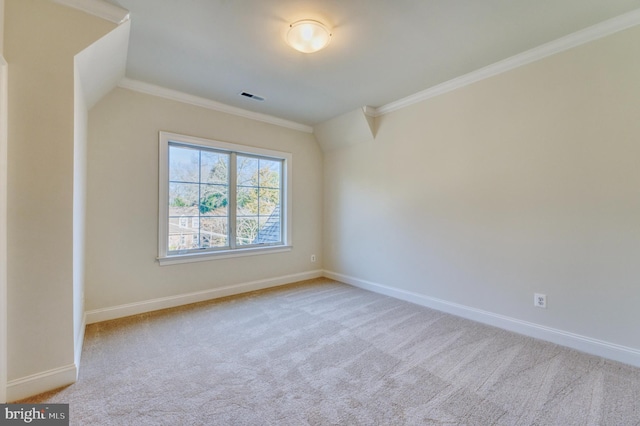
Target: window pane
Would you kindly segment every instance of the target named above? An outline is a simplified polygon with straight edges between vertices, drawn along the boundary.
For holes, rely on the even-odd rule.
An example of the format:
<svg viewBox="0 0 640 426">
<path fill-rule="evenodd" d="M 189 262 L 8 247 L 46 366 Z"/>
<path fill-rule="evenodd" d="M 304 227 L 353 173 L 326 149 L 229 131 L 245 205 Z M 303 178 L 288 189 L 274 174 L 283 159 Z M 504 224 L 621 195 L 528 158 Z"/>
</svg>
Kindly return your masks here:
<svg viewBox="0 0 640 426">
<path fill-rule="evenodd" d="M 254 240 L 254 244 L 268 244 L 281 242 L 282 239 L 281 234 L 281 219 L 278 213 L 280 209 L 276 209 L 272 215 L 267 218 L 263 217 L 260 218 L 260 227 L 257 238 Z"/>
<path fill-rule="evenodd" d="M 205 183 L 220 184 L 228 184 L 229 162 L 229 155 L 227 154 L 206 151 L 202 151 L 201 158 L 201 182 Z"/>
<path fill-rule="evenodd" d="M 236 243 L 238 246 L 254 244 L 254 240 L 258 237 L 258 217 L 256 216 L 254 217 L 237 217 L 237 230 Z"/>
<path fill-rule="evenodd" d="M 200 222 L 201 227 L 200 230 L 200 243 L 202 248 L 224 247 L 228 246 L 228 219 L 219 217 L 213 218 L 201 217 Z"/>
<path fill-rule="evenodd" d="M 228 190 L 227 186 L 202 184 L 200 187 L 200 197 L 199 210 L 201 215 L 206 216 L 227 216 L 228 212 Z"/>
<path fill-rule="evenodd" d="M 169 181 L 188 182 L 198 182 L 199 178 L 199 150 L 180 146 L 173 146 L 169 145 Z"/>
<path fill-rule="evenodd" d="M 261 188 L 259 191 L 259 215 L 271 215 L 272 213 L 280 203 L 280 191 L 277 189 L 265 189 Z"/>
<path fill-rule="evenodd" d="M 238 155 L 237 159 L 238 163 L 237 213 L 237 239 L 236 243 L 238 246 L 277 243 L 282 241 L 281 234 L 281 219 L 280 214 L 282 161 L 262 158 L 246 157 Z"/>
<path fill-rule="evenodd" d="M 239 187 L 237 191 L 237 216 L 256 215 L 258 214 L 258 189 L 254 188 Z"/>
<path fill-rule="evenodd" d="M 198 216 L 198 184 L 184 183 L 169 183 L 169 216 Z"/>
<path fill-rule="evenodd" d="M 169 251 L 186 250 L 190 250 L 198 247 L 198 228 L 193 227 L 192 217 L 183 216 L 179 217 L 173 217 L 169 219 L 169 230 L 168 247 Z"/>
<path fill-rule="evenodd" d="M 260 159 L 259 164 L 259 187 L 276 188 L 280 188 L 281 161 L 274 160 Z"/>
<path fill-rule="evenodd" d="M 258 176 L 259 160 L 256 158 L 237 155 L 237 184 L 240 186 L 258 186 Z"/>
</svg>

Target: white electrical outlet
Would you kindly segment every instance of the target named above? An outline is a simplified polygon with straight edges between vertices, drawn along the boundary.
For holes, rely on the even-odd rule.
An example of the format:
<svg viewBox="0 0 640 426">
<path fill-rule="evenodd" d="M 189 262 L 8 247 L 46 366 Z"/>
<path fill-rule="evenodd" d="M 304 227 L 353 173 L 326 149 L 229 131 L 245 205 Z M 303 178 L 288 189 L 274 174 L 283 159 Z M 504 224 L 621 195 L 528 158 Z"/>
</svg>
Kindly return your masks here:
<svg viewBox="0 0 640 426">
<path fill-rule="evenodd" d="M 311 256 L 311 262 L 316 262 L 316 256 L 317 255 L 313 254 Z"/>
<path fill-rule="evenodd" d="M 546 308 L 547 303 L 546 296 L 545 294 L 540 294 L 536 293 L 535 295 L 534 293 L 534 306 L 537 307 L 542 308 Z"/>
</svg>

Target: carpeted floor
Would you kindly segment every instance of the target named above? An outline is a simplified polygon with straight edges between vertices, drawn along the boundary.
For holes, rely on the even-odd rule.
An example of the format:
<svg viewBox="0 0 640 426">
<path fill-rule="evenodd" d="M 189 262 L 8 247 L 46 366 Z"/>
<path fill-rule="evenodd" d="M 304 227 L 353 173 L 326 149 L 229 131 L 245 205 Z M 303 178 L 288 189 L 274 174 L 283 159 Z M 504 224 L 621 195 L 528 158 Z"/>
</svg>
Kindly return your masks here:
<svg viewBox="0 0 640 426">
<path fill-rule="evenodd" d="M 640 425 L 640 369 L 595 357 L 328 280 L 320 279 L 275 289 L 87 326 L 79 381 L 74 385 L 21 402 L 70 403 L 71 425 L 512 425 Z"/>
</svg>

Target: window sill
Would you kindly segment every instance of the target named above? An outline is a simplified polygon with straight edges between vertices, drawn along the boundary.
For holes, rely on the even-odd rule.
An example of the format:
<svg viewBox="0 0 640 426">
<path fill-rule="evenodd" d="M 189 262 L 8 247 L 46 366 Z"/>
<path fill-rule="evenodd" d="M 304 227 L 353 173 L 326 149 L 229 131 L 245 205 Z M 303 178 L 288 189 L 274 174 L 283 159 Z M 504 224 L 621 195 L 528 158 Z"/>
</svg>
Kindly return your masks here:
<svg viewBox="0 0 640 426">
<path fill-rule="evenodd" d="M 182 254 L 163 257 L 158 257 L 157 259 L 160 265 L 163 266 L 177 264 L 197 262 L 233 258 L 275 253 L 288 252 L 292 250 L 292 246 L 288 245 L 280 245 L 276 246 L 239 249 L 202 253 Z"/>
</svg>

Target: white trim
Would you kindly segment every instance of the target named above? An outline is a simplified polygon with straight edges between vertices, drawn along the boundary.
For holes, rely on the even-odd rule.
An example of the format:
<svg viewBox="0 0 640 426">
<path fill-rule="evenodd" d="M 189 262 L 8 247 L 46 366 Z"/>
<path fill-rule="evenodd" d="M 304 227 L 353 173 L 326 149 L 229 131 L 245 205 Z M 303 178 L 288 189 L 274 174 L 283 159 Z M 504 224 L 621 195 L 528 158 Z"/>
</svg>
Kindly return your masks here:
<svg viewBox="0 0 640 426">
<path fill-rule="evenodd" d="M 139 302 L 126 304 L 108 308 L 97 309 L 86 312 L 87 325 L 100 322 L 158 310 L 175 307 L 248 292 L 263 289 L 284 285 L 310 279 L 322 277 L 322 270 L 314 270 L 306 272 L 233 285 L 197 292 L 160 298 Z"/>
<path fill-rule="evenodd" d="M 119 87 L 130 90 L 163 98 L 208 109 L 267 123 L 308 133 L 313 133 L 313 127 L 269 115 L 246 110 L 201 97 L 170 89 L 125 77 L 118 84 Z"/>
<path fill-rule="evenodd" d="M 62 387 L 76 382 L 77 372 L 77 368 L 74 363 L 69 365 L 46 371 L 10 381 L 7 387 L 7 397 L 8 401 L 14 401 L 25 398 Z"/>
<path fill-rule="evenodd" d="M 8 190 L 7 177 L 7 166 L 8 158 L 7 147 L 8 143 L 7 139 L 8 117 L 8 65 L 3 56 L 0 54 L 0 403 L 5 403 L 7 399 L 6 388 L 7 390 L 7 362 L 8 356 L 7 352 L 8 348 L 7 339 L 8 333 L 7 326 L 8 322 L 7 305 L 7 268 L 8 264 L 7 255 L 7 194 Z"/>
<path fill-rule="evenodd" d="M 79 10 L 97 17 L 107 20 L 116 24 L 120 24 L 129 20 L 130 14 L 128 10 L 122 8 L 101 0 L 51 0 L 56 3 Z"/>
<path fill-rule="evenodd" d="M 287 252 L 291 251 L 293 247 L 278 245 L 280 246 L 259 247 L 209 252 L 200 254 L 200 253 L 189 254 L 173 256 L 162 257 L 156 258 L 161 266 L 188 263 L 224 259 L 257 255 L 272 254 Z"/>
<path fill-rule="evenodd" d="M 363 106 L 362 109 L 364 114 L 369 117 L 375 117 L 380 114 L 378 114 L 378 109 L 374 107 L 370 106 Z"/>
<path fill-rule="evenodd" d="M 604 37 L 640 24 L 640 8 L 627 13 L 605 21 L 529 50 L 506 59 L 437 85 L 425 90 L 379 107 L 374 111 L 377 117 L 409 106 L 440 95 L 534 62 L 561 52 Z"/>
<path fill-rule="evenodd" d="M 640 350 L 549 327 L 486 311 L 404 290 L 394 288 L 349 276 L 325 270 L 324 276 L 353 286 L 458 316 L 535 338 L 543 340 L 591 354 L 628 364 L 640 368 Z"/>
</svg>

